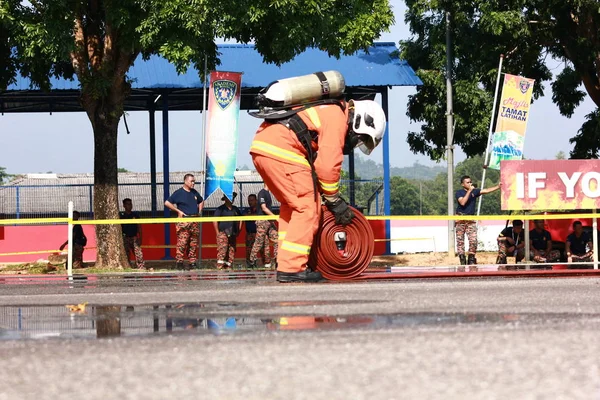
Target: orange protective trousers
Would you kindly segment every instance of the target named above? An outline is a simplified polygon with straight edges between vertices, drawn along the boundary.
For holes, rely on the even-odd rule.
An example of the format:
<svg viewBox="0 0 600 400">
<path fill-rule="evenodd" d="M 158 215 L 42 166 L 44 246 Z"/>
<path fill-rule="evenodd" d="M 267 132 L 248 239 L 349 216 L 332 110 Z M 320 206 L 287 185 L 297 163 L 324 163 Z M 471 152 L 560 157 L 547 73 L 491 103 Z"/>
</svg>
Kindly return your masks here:
<svg viewBox="0 0 600 400">
<path fill-rule="evenodd" d="M 320 214 L 320 196 L 315 203 L 314 185 L 310 169 L 300 165 L 284 164 L 277 160 L 258 154 L 252 154 L 254 165 L 273 195 L 281 202 L 279 220 L 279 236 L 278 240 L 279 252 L 277 258 L 277 269 L 282 272 L 295 273 L 305 271 L 314 237 L 318 230 Z"/>
</svg>

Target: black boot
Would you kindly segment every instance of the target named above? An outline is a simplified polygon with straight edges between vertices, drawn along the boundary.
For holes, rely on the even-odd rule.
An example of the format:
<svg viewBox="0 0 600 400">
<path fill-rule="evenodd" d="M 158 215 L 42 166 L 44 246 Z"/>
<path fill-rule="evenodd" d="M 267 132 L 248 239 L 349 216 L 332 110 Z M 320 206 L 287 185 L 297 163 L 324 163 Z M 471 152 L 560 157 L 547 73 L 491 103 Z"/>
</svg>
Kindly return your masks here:
<svg viewBox="0 0 600 400">
<path fill-rule="evenodd" d="M 467 264 L 466 259 L 464 254 L 461 254 L 459 255 L 460 265 L 465 265 Z"/>
<path fill-rule="evenodd" d="M 295 273 L 288 273 L 277 271 L 276 278 L 278 282 L 316 282 L 320 281 L 324 279 L 319 271 L 312 271 L 307 268 L 307 269 L 301 272 Z"/>
<path fill-rule="evenodd" d="M 467 264 L 470 265 L 475 265 L 477 264 L 476 259 L 474 254 L 469 254 Z"/>
<path fill-rule="evenodd" d="M 506 255 L 501 254 L 499 255 L 498 255 L 496 260 L 496 264 L 500 265 L 507 264 L 507 259 Z"/>
</svg>

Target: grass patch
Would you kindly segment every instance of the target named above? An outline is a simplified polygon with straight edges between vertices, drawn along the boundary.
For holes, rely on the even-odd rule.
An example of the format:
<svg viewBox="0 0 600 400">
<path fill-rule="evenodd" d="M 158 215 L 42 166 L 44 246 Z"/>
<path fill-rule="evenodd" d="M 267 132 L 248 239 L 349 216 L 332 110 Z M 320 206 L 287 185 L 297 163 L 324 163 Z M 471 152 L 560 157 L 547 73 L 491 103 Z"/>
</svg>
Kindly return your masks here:
<svg viewBox="0 0 600 400">
<path fill-rule="evenodd" d="M 5 273 L 33 274 L 47 274 L 56 273 L 57 271 L 56 267 L 50 266 L 46 263 L 24 263 L 22 264 L 10 264 L 4 265 L 0 268 L 0 272 Z"/>
</svg>

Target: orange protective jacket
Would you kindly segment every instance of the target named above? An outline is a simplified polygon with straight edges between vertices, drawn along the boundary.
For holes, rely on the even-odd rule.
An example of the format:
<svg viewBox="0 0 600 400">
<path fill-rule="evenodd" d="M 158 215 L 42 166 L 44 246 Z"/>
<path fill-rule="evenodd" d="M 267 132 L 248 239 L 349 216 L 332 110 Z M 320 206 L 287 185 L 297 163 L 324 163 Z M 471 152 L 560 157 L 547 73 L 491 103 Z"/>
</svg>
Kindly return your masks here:
<svg viewBox="0 0 600 400">
<path fill-rule="evenodd" d="M 313 150 L 318 152 L 314 165 L 318 180 L 320 192 L 326 195 L 336 195 L 339 191 L 339 184 L 343 155 L 343 150 L 347 129 L 347 112 L 337 105 L 328 104 L 310 108 L 298 113 L 307 126 L 309 130 L 316 132 L 318 137 L 317 142 L 313 141 Z M 296 133 L 279 123 L 270 123 L 265 121 L 259 128 L 251 146 L 250 153 L 276 159 L 284 163 L 290 164 L 305 168 L 310 170 L 310 165 L 307 159 L 308 155 L 305 149 L 298 139 Z M 346 111 L 348 105 L 344 104 Z"/>
</svg>

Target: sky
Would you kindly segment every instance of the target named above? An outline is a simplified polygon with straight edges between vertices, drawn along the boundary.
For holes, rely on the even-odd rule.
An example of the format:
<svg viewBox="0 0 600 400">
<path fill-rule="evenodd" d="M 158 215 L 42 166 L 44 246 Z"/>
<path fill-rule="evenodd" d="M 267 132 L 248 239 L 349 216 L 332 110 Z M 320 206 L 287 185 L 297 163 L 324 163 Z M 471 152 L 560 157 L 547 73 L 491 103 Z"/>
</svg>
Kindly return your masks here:
<svg viewBox="0 0 600 400">
<path fill-rule="evenodd" d="M 5 167 L 8 173 L 15 174 L 52 172 L 57 173 L 93 173 L 93 134 L 90 122 L 84 113 L 24 114 L 7 114 L 0 116 L 0 167 Z M 525 143 L 524 154 L 529 159 L 552 159 L 560 151 L 569 152 L 573 147 L 569 142 L 585 120 L 585 116 L 595 108 L 594 103 L 587 97 L 571 118 L 562 117 L 551 99 L 550 83 L 545 83 L 545 96 L 532 104 Z M 198 111 L 176 111 L 169 114 L 170 144 L 170 171 L 192 171 L 203 170 L 201 163 L 202 139 L 202 113 Z M 415 93 L 415 87 L 396 87 L 389 91 L 390 117 L 389 131 L 390 137 L 390 161 L 392 166 L 399 167 L 409 166 L 417 162 L 426 165 L 437 165 L 426 156 L 412 153 L 406 141 L 408 131 L 419 131 L 419 125 L 411 124 L 406 114 L 408 96 Z M 131 134 L 127 133 L 122 119 L 119 128 L 118 151 L 119 167 L 136 172 L 148 172 L 150 168 L 149 139 L 149 120 L 147 112 L 129 112 L 126 117 Z M 241 110 L 239 123 L 238 166 L 253 166 L 248 152 L 253 136 L 261 121 Z M 383 33 L 377 41 L 398 42 L 409 38 L 409 28 L 404 22 L 405 5 L 403 0 L 392 0 L 396 23 L 388 33 Z M 160 113 L 156 113 L 157 140 L 157 171 L 162 172 L 162 122 Z M 369 157 L 377 162 L 382 163 L 382 145 Z M 550 61 L 549 65 L 556 76 L 563 66 L 559 61 Z M 456 162 L 464 160 L 466 155 L 458 148 L 455 153 Z M 439 165 L 446 165 L 444 160 Z"/>
</svg>

